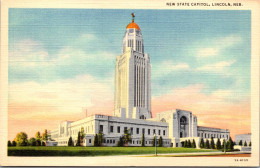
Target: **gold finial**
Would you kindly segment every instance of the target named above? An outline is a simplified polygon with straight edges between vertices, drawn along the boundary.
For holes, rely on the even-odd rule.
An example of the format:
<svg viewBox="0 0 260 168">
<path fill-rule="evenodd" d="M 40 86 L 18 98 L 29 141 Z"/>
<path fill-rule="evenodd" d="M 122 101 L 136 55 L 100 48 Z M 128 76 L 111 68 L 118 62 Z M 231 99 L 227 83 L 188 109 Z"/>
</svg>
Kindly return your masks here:
<svg viewBox="0 0 260 168">
<path fill-rule="evenodd" d="M 134 13 L 130 14 L 132 15 L 132 22 L 134 22 L 135 14 Z"/>
</svg>

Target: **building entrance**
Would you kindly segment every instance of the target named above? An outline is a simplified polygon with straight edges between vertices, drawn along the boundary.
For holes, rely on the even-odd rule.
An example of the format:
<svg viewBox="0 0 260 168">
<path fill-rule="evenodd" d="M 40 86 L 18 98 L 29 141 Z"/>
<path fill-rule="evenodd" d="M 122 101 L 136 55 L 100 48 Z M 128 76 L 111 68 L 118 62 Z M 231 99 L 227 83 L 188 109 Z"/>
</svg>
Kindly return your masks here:
<svg viewBox="0 0 260 168">
<path fill-rule="evenodd" d="M 187 137 L 188 135 L 188 127 L 187 118 L 184 116 L 183 115 L 180 119 L 180 138 Z"/>
</svg>

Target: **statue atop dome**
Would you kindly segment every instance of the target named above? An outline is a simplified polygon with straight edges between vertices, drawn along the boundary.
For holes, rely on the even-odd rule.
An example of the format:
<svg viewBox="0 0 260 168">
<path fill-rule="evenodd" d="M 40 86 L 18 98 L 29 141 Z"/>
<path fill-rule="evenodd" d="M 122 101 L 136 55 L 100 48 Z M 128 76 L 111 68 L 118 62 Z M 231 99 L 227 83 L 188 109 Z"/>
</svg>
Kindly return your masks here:
<svg viewBox="0 0 260 168">
<path fill-rule="evenodd" d="M 132 22 L 134 22 L 135 14 L 133 13 L 131 13 L 132 17 Z"/>
</svg>

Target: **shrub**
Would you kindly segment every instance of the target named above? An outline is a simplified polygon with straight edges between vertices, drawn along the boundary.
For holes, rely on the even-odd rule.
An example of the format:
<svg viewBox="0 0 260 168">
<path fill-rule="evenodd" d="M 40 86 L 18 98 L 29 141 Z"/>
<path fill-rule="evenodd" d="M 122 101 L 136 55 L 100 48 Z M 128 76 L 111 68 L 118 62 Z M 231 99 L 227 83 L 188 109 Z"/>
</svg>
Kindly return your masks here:
<svg viewBox="0 0 260 168">
<path fill-rule="evenodd" d="M 9 139 L 7 145 L 8 147 L 12 146 L 11 141 Z"/>
<path fill-rule="evenodd" d="M 239 142 L 240 147 L 241 146 L 242 146 L 243 143 L 241 139 Z"/>
<path fill-rule="evenodd" d="M 142 134 L 141 145 L 142 146 L 144 147 L 145 145 L 145 138 L 144 134 Z"/>
<path fill-rule="evenodd" d="M 36 139 L 33 137 L 32 136 L 29 140 L 29 145 L 32 146 L 36 146 Z"/>
<path fill-rule="evenodd" d="M 80 130 L 78 133 L 77 143 L 76 141 L 76 146 L 80 146 L 80 136 L 81 138 L 80 134 Z"/>
<path fill-rule="evenodd" d="M 96 133 L 94 137 L 94 143 L 93 141 L 94 145 L 93 143 L 94 146 L 98 146 L 98 135 Z"/>
<path fill-rule="evenodd" d="M 196 148 L 196 144 L 194 138 L 191 145 L 191 148 Z"/>
<path fill-rule="evenodd" d="M 215 143 L 213 137 L 211 137 L 210 146 L 211 149 L 215 149 Z"/>
<path fill-rule="evenodd" d="M 187 145 L 188 148 L 191 148 L 191 142 L 192 141 L 188 140 Z"/>
<path fill-rule="evenodd" d="M 208 138 L 206 141 L 205 147 L 206 149 L 210 149 L 210 146 Z"/>
<path fill-rule="evenodd" d="M 36 139 L 36 146 L 41 146 L 41 140 L 40 139 Z"/>
<path fill-rule="evenodd" d="M 204 143 L 204 139 L 202 137 L 200 143 L 200 148 L 204 148 L 205 147 Z"/>
<path fill-rule="evenodd" d="M 159 141 L 159 147 L 162 147 L 163 143 L 163 140 L 161 136 L 160 137 L 158 143 Z"/>
<path fill-rule="evenodd" d="M 152 146 L 155 147 L 155 139 L 156 137 L 154 135 L 152 142 Z"/>
<path fill-rule="evenodd" d="M 226 141 L 224 138 L 221 146 L 222 149 L 224 149 L 224 146 L 225 144 L 227 149 Z"/>
<path fill-rule="evenodd" d="M 117 144 L 118 147 L 123 147 L 124 145 L 123 135 L 122 137 L 121 135 Z"/>
<path fill-rule="evenodd" d="M 73 146 L 73 143 L 71 135 L 68 141 L 68 146 Z"/>
<path fill-rule="evenodd" d="M 102 146 L 103 140 L 103 135 L 105 135 L 101 132 L 99 132 L 98 135 L 98 146 Z"/>
<path fill-rule="evenodd" d="M 14 141 L 12 141 L 12 146 L 16 146 L 18 144 Z"/>
<path fill-rule="evenodd" d="M 245 141 L 243 146 L 247 146 L 247 142 Z"/>
<path fill-rule="evenodd" d="M 218 149 L 221 149 L 221 143 L 219 137 L 216 144 L 216 148 Z"/>
<path fill-rule="evenodd" d="M 187 140 L 185 140 L 183 148 L 184 146 L 186 149 L 187 145 Z"/>
<path fill-rule="evenodd" d="M 234 145 L 233 141 L 231 137 L 229 137 L 229 139 L 227 143 L 227 149 L 232 150 L 234 149 Z"/>
</svg>

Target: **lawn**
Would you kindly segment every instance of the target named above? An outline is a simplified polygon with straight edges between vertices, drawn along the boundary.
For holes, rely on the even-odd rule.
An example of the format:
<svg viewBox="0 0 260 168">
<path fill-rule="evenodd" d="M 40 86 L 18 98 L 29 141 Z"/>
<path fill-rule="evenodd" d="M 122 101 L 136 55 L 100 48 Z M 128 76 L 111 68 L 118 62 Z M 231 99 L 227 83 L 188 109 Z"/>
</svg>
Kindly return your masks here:
<svg viewBox="0 0 260 168">
<path fill-rule="evenodd" d="M 25 147 L 8 147 L 8 156 L 98 156 L 119 155 L 129 155 L 150 154 L 154 154 L 155 152 L 155 148 L 153 147 L 44 147 L 46 146 L 36 147 L 27 146 Z M 157 147 L 157 152 L 158 154 L 167 153 L 183 153 L 204 152 L 212 152 L 217 150 L 205 150 L 201 149 L 185 148 L 173 148 L 161 147 Z"/>
</svg>

